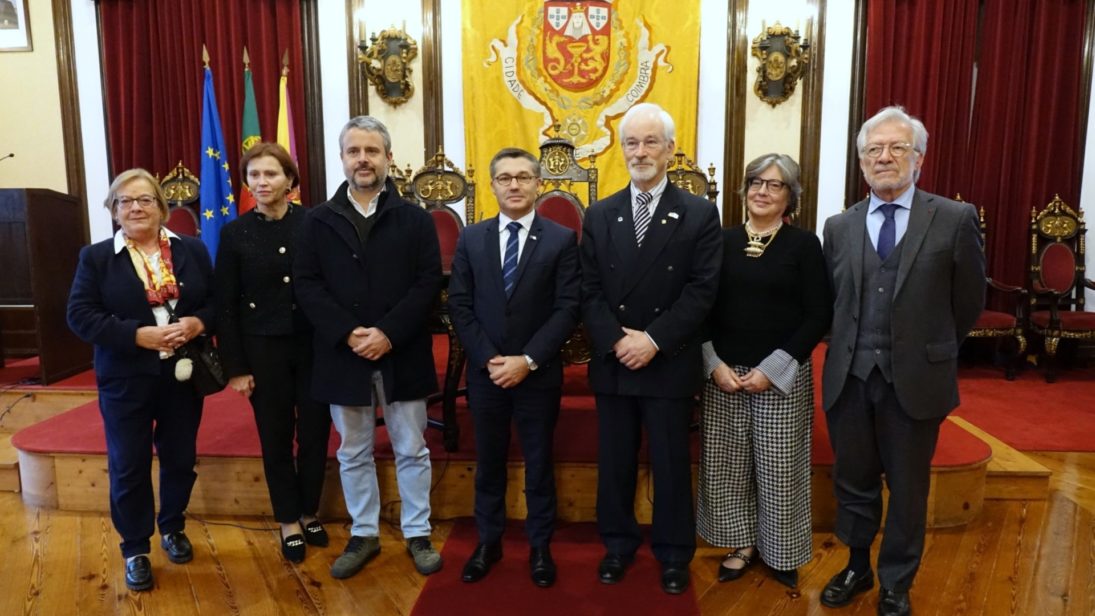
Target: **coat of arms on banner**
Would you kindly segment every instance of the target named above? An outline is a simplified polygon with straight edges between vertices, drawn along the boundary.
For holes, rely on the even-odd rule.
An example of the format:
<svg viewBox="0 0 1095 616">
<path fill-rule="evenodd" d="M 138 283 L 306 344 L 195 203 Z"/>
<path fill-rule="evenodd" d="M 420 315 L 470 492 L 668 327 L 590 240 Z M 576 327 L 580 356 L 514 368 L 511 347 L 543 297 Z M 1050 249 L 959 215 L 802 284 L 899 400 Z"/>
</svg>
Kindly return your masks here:
<svg viewBox="0 0 1095 616">
<path fill-rule="evenodd" d="M 553 125 L 560 124 L 563 135 L 575 143 L 577 158 L 600 154 L 612 143 L 612 134 L 606 125 L 607 120 L 621 115 L 631 106 L 642 101 L 650 90 L 660 68 L 672 72 L 672 65 L 666 61 L 667 49 L 664 43 L 651 44 L 651 29 L 641 17 L 626 25 L 609 0 L 547 0 L 541 4 L 530 3 L 530 8 L 510 22 L 506 39 L 493 39 L 485 66 L 498 65 L 500 78 L 510 93 L 524 108 L 542 115 L 541 134 L 546 137 Z"/>
</svg>

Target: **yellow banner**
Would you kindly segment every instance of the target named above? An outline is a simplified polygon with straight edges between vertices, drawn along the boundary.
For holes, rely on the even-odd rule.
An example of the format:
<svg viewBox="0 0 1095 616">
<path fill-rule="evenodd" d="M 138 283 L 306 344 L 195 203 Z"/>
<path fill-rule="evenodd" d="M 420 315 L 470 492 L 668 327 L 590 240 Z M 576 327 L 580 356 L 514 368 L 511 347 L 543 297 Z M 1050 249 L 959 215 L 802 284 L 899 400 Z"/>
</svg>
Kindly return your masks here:
<svg viewBox="0 0 1095 616">
<path fill-rule="evenodd" d="M 606 196 L 624 187 L 629 179 L 618 142 L 617 125 L 621 116 L 635 103 L 652 102 L 661 105 L 675 118 L 677 146 L 695 157 L 700 25 L 698 0 L 567 1 L 463 0 L 463 68 L 465 129 L 467 163 L 475 169 L 475 181 L 485 189 L 489 187 L 489 161 L 503 147 L 522 147 L 538 155 L 540 142 L 554 135 L 554 125 L 559 124 L 562 135 L 574 142 L 584 165 L 592 154 L 600 173 L 600 197 Z M 488 189 L 479 191 L 483 198 L 477 199 L 477 220 L 497 213 L 497 204 Z"/>
</svg>

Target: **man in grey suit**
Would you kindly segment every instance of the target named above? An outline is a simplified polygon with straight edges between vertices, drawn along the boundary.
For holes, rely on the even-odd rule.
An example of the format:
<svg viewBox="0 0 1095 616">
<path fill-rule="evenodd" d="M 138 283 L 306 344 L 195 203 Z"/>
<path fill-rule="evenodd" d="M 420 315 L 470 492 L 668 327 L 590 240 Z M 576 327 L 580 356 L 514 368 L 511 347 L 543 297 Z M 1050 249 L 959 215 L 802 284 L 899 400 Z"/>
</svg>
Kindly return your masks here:
<svg viewBox="0 0 1095 616">
<path fill-rule="evenodd" d="M 823 378 L 823 397 L 830 437 L 835 454 L 834 483 L 838 506 L 836 534 L 850 549 L 849 564 L 826 585 L 820 601 L 828 607 L 841 607 L 874 585 L 869 552 L 882 521 L 882 473 L 890 490 L 885 528 L 877 563 L 880 586 L 878 613 L 884 615 L 910 614 L 909 590 L 918 569 L 924 544 L 931 462 L 941 423 L 958 402 L 956 366 L 959 347 L 983 307 L 985 288 L 984 262 L 975 208 L 915 188 L 926 150 L 927 132 L 922 123 L 899 107 L 886 107 L 864 123 L 857 138 L 860 165 L 871 191 L 869 197 L 825 222 L 824 250 L 834 290 L 834 316 Z"/>
</svg>

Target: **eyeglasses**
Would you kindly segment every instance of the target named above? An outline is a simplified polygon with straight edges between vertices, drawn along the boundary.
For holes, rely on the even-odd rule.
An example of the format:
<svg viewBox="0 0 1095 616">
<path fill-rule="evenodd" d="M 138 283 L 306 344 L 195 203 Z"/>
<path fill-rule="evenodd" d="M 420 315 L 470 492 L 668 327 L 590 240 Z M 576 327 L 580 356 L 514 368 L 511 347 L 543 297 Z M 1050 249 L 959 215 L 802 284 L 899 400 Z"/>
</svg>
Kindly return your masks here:
<svg viewBox="0 0 1095 616">
<path fill-rule="evenodd" d="M 774 194 L 783 190 L 787 185 L 785 182 L 773 179 L 753 178 L 748 183 L 749 190 L 759 192 L 762 187 L 765 188 L 766 192 Z"/>
<path fill-rule="evenodd" d="M 157 200 L 153 196 L 147 195 L 143 195 L 138 197 L 129 197 L 125 196 L 116 198 L 115 203 L 123 208 L 127 208 L 136 205 L 147 208 L 157 204 Z"/>
<path fill-rule="evenodd" d="M 502 175 L 496 176 L 493 180 L 498 186 L 507 187 L 515 180 L 516 180 L 520 186 L 527 186 L 534 182 L 538 177 L 528 174 L 520 174 L 515 176 L 511 175 Z"/>
<path fill-rule="evenodd" d="M 880 157 L 887 148 L 893 158 L 898 159 L 905 157 L 913 148 L 911 143 L 900 143 L 882 144 L 872 144 L 865 147 L 863 151 L 863 155 L 871 159 L 876 159 Z"/>
<path fill-rule="evenodd" d="M 655 150 L 660 149 L 664 142 L 653 138 L 648 138 L 644 140 L 630 139 L 624 140 L 623 147 L 626 151 L 633 152 L 637 150 L 641 144 L 646 150 Z"/>
</svg>

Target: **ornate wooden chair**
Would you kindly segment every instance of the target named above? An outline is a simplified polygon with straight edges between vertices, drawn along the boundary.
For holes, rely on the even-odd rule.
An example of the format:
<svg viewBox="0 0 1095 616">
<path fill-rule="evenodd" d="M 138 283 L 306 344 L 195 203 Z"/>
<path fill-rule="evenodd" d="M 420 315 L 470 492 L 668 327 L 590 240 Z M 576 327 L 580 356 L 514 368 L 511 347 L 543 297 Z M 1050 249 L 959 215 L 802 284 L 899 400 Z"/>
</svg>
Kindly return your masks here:
<svg viewBox="0 0 1095 616">
<path fill-rule="evenodd" d="M 559 134 L 560 126 L 555 124 L 555 136 L 544 141 L 540 147 L 540 175 L 544 188 L 536 203 L 537 213 L 546 218 L 574 230 L 580 241 L 585 208 L 597 200 L 598 192 L 598 171 L 595 164 L 595 157 L 591 156 L 588 168 L 580 165 L 575 156 L 575 147 L 573 143 Z M 586 194 L 584 203 L 575 189 L 575 184 L 586 184 Z"/>
<path fill-rule="evenodd" d="M 714 204 L 719 193 L 716 177 L 716 168 L 712 163 L 707 170 L 707 175 L 690 159 L 686 155 L 682 150 L 677 150 L 674 159 L 670 161 L 667 173 L 669 181 L 681 189 L 699 197 L 705 197 Z"/>
<path fill-rule="evenodd" d="M 181 159 L 172 171 L 168 173 L 160 183 L 169 205 L 168 219 L 164 222 L 165 226 L 176 234 L 196 237 L 200 235 L 200 227 L 195 204 L 199 201 L 200 191 L 200 181 L 183 164 Z"/>
<path fill-rule="evenodd" d="M 1046 362 L 1045 378 L 1048 383 L 1056 381 L 1058 345 L 1062 339 L 1083 340 L 1095 340 L 1095 313 L 1084 311 L 1084 289 L 1095 289 L 1095 283 L 1085 277 L 1085 225 L 1082 213 L 1071 208 L 1056 196 L 1040 213 L 1032 207 L 1030 227 L 1030 274 L 1032 311 L 1030 315 L 1031 330 L 1043 337 Z"/>
<path fill-rule="evenodd" d="M 462 393 L 458 386 L 467 359 L 453 327 L 447 308 L 447 285 L 458 239 L 464 223 L 453 205 L 463 200 L 467 220 L 473 220 L 475 209 L 475 187 L 472 167 L 468 168 L 467 176 L 446 157 L 440 148 L 437 153 L 412 175 L 405 172 L 405 186 L 410 198 L 423 205 L 432 218 L 438 235 L 445 283 L 442 288 L 433 321 L 435 333 L 446 333 L 449 345 L 448 357 L 442 393 L 438 398 L 442 404 L 442 420 L 429 419 L 429 425 L 442 430 L 445 449 L 454 452 L 458 446 L 459 430 L 455 416 L 456 399 Z"/>
<path fill-rule="evenodd" d="M 1012 349 L 1005 361 L 1005 379 L 1014 381 L 1016 370 L 1021 364 L 1027 345 L 1025 334 L 1028 323 L 1027 315 L 1028 293 L 1024 288 L 999 282 L 987 276 L 990 294 L 994 292 L 1013 308 L 1010 312 L 994 310 L 986 307 L 978 318 L 968 336 L 972 338 L 995 339 L 999 348 L 1003 341 L 1012 341 Z M 987 243 L 987 228 L 984 207 L 978 209 L 979 226 L 981 234 L 983 251 Z M 960 195 L 956 195 L 955 201 L 964 202 Z"/>
</svg>

